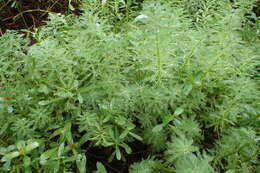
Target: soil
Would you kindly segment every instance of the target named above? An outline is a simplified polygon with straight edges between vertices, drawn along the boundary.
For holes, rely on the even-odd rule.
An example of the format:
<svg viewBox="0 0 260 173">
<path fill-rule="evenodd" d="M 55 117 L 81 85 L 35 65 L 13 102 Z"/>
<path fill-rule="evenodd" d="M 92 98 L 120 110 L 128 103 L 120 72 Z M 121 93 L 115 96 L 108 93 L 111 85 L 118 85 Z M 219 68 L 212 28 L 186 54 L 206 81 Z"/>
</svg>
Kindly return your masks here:
<svg viewBox="0 0 260 173">
<path fill-rule="evenodd" d="M 260 0 L 258 0 L 256 3 L 255 8 L 254 6 L 253 11 L 256 15 L 258 18 L 260 15 Z"/>
<path fill-rule="evenodd" d="M 33 29 L 43 25 L 48 16 L 48 12 L 52 12 L 66 14 L 74 13 L 79 16 L 82 11 L 79 10 L 80 2 L 82 0 L 2 0 L 0 3 L 0 36 L 7 30 L 15 30 L 26 29 L 33 30 Z M 256 16 L 260 16 L 260 0 L 256 2 L 256 5 L 253 10 Z M 142 4 L 143 0 L 138 1 L 134 0 L 131 9 L 132 8 L 136 8 L 140 9 Z M 71 1 L 71 5 L 73 6 L 75 10 L 69 9 L 69 1 Z"/>
<path fill-rule="evenodd" d="M 72 11 L 69 7 L 69 0 L 51 0 L 53 1 L 47 0 L 5 0 L 0 2 L 0 28 L 1 34 L 5 32 L 7 30 L 14 30 L 27 29 L 32 30 L 32 29 L 43 25 L 48 16 L 48 12 L 52 12 L 66 14 L 73 13 L 79 15 L 80 13 L 79 7 L 80 5 L 79 0 L 73 0 L 71 1 L 71 5 L 76 9 Z"/>
<path fill-rule="evenodd" d="M 118 160 L 115 157 L 112 162 L 108 162 L 108 160 L 107 160 L 112 154 L 114 150 L 113 148 L 101 147 L 91 147 L 87 149 L 86 156 L 88 159 L 88 168 L 93 169 L 91 170 L 96 170 L 95 166 L 97 162 L 100 162 L 105 166 L 108 173 L 124 173 L 128 172 L 129 168 L 133 163 L 141 161 L 142 159 L 146 159 L 149 155 L 149 151 L 147 146 L 140 142 L 136 141 L 128 144 L 131 148 L 133 153 L 129 154 L 126 153 L 122 150 L 126 161 Z"/>
</svg>

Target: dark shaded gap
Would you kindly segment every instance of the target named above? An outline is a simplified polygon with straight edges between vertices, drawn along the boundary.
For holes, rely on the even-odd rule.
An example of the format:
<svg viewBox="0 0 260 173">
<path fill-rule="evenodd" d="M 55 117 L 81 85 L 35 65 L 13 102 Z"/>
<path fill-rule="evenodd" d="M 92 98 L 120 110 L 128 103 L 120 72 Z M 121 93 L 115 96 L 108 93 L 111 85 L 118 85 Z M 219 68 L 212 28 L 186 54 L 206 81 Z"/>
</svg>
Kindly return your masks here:
<svg viewBox="0 0 260 173">
<path fill-rule="evenodd" d="M 148 150 L 148 146 L 138 141 L 134 141 L 134 142 L 128 144 L 131 148 L 132 149 L 132 153 L 131 154 L 127 154 L 124 150 L 120 150 L 122 151 L 125 158 L 125 162 L 122 160 L 117 160 L 115 157 L 112 162 L 108 162 L 108 158 L 113 154 L 114 149 L 110 147 L 92 147 L 88 148 L 86 145 L 85 147 L 89 149 L 87 149 L 86 156 L 88 160 L 88 167 L 92 170 L 96 170 L 95 166 L 97 162 L 100 162 L 105 166 L 108 173 L 124 173 L 128 172 L 129 167 L 135 162 L 138 162 L 148 157 L 150 152 Z"/>
<path fill-rule="evenodd" d="M 40 26 L 44 25 L 49 13 L 50 12 L 66 14 L 72 14 L 80 15 L 81 11 L 79 10 L 80 4 L 80 0 L 71 0 L 71 6 L 69 6 L 69 0 L 51 0 L 53 1 L 47 0 L 7 0 L 0 3 L 0 23 L 1 35 L 7 30 L 16 30 L 25 29 L 32 30 Z M 69 7 L 73 7 L 75 9 L 70 9 Z"/>
</svg>

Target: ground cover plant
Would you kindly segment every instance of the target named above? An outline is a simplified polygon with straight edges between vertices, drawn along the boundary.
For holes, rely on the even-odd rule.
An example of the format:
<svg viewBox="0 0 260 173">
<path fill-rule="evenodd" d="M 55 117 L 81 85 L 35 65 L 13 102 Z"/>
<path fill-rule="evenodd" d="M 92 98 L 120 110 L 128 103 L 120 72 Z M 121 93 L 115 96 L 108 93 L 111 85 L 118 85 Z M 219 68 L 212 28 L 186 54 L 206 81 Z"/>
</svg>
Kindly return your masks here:
<svg viewBox="0 0 260 173">
<path fill-rule="evenodd" d="M 213 1 L 205 0 L 141 1 L 93 1 L 82 2 L 82 16 L 54 14 L 50 13 L 47 25 L 38 29 L 31 33 L 36 43 L 31 45 L 30 40 L 13 31 L 7 31 L 0 39 L 0 172 L 21 173 L 76 173 L 94 172 L 98 173 L 115 172 L 146 173 L 223 173 L 259 173 L 259 129 L 260 125 L 259 108 L 259 61 L 260 53 L 259 30 L 259 18 L 251 12 L 257 2 L 253 0 L 225 0 Z"/>
</svg>

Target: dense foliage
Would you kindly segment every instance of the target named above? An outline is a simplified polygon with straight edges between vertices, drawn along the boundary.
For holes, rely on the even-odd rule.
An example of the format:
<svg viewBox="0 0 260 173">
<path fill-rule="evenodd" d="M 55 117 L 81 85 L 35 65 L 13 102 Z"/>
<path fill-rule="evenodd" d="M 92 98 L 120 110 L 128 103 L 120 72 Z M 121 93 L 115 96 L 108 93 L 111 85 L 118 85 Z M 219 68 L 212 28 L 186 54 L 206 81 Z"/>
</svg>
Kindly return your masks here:
<svg viewBox="0 0 260 173">
<path fill-rule="evenodd" d="M 120 172 L 120 168 L 111 169 L 115 160 L 130 162 L 128 159 L 139 146 L 133 146 L 134 144 L 146 147 L 144 154 L 129 166 L 129 173 L 165 173 L 169 172 L 182 173 L 253 173 L 259 172 L 259 129 L 260 125 L 259 110 L 259 63 L 260 52 L 259 31 L 260 20 L 251 13 L 255 0 L 178 0 L 146 1 L 142 2 L 117 0 L 97 1 L 93 0 L 83 3 L 82 8 L 85 12 L 79 17 L 71 15 L 50 14 L 47 25 L 31 33 L 37 43 L 31 45 L 29 40 L 14 32 L 9 31 L 0 38 L 0 172 L 51 173 Z M 86 153 L 93 148 L 103 151 L 103 158 L 94 158 Z"/>
</svg>

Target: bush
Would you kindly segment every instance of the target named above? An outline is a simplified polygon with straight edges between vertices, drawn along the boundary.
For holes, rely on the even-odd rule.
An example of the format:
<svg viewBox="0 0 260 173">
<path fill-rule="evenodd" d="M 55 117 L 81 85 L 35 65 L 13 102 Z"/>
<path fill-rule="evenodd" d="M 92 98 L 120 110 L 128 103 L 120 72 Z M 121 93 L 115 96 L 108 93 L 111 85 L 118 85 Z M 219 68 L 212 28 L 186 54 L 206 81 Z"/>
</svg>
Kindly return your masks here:
<svg viewBox="0 0 260 173">
<path fill-rule="evenodd" d="M 112 167 L 117 159 L 128 163 L 129 172 L 174 172 L 178 173 L 199 172 L 255 172 L 257 167 L 259 118 L 259 102 L 258 81 L 254 75 L 259 56 L 256 44 L 259 40 L 253 25 L 250 31 L 252 37 L 247 40 L 243 37 L 244 29 L 245 15 L 253 5 L 253 1 L 237 1 L 231 2 L 224 0 L 215 4 L 203 0 L 198 8 L 204 8 L 203 13 L 199 15 L 201 19 L 198 23 L 194 23 L 195 11 L 184 7 L 185 2 L 144 2 L 142 11 L 123 22 L 125 29 L 114 31 L 114 17 L 99 14 L 95 8 L 91 9 L 89 4 L 82 5 L 85 11 L 80 17 L 50 14 L 48 24 L 32 33 L 37 44 L 32 45 L 20 35 L 10 31 L 0 38 L 0 68 L 1 74 L 0 113 L 0 153 L 1 157 L 0 170 L 4 172 L 44 172 L 81 172 L 106 172 L 106 168 Z M 147 146 L 148 157 L 143 156 L 133 161 L 128 157 L 135 154 L 136 143 Z M 87 152 L 96 147 L 104 154 L 102 158 L 93 159 Z M 93 1 L 91 7 L 100 7 L 98 2 Z M 213 9 L 205 17 L 204 10 Z"/>
</svg>

